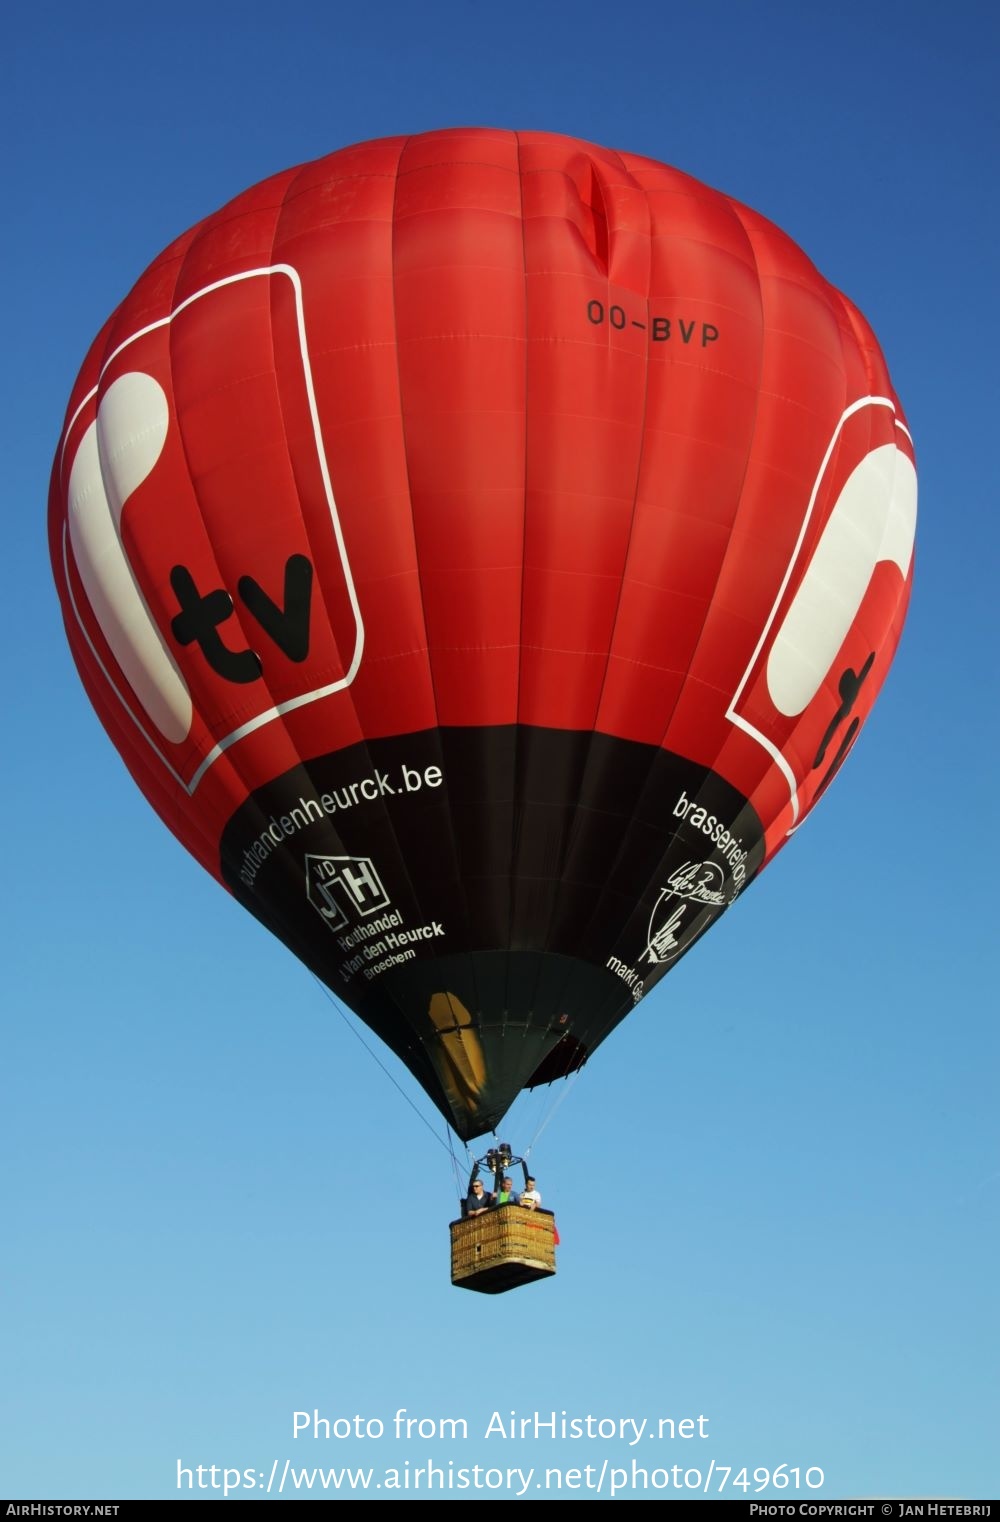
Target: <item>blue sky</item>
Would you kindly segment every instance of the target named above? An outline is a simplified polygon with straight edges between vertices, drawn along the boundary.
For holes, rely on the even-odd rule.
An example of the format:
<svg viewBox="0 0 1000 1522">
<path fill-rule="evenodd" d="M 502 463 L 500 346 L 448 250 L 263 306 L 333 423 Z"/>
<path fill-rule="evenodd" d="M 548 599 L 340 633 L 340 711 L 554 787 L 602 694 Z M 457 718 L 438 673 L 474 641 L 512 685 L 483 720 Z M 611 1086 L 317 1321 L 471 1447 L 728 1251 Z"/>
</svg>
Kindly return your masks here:
<svg viewBox="0 0 1000 1522">
<path fill-rule="evenodd" d="M 616 1440 L 485 1437 L 492 1411 L 620 1418 L 707 1418 L 707 1438 L 638 1444 L 647 1465 L 823 1469 L 824 1488 L 768 1499 L 995 1494 L 998 1200 L 995 938 L 996 742 L 996 9 L 983 3 L 818 7 L 784 4 L 470 6 L 179 4 L 156 12 L 98 1 L 87 9 L 57 3 L 9 18 L 4 100 L 6 329 L 0 421 L 8 499 L 1 652 L 5 667 L 3 1223 L 0 1493 L 22 1497 L 175 1497 L 178 1462 L 244 1469 L 341 1465 L 629 1466 L 638 1451 Z M 782 225 L 873 322 L 915 435 L 921 493 L 914 600 L 897 662 L 856 753 L 794 844 L 611 1039 L 564 1096 L 531 1156 L 564 1239 L 557 1279 L 494 1302 L 451 1289 L 446 1251 L 455 1186 L 439 1120 L 400 1067 L 385 1059 L 424 1123 L 361 1047 L 314 981 L 185 856 L 137 793 L 87 705 L 63 638 L 43 537 L 48 473 L 70 388 L 91 338 L 149 261 L 176 234 L 267 173 L 373 136 L 470 123 L 561 131 L 668 161 L 749 203 Z M 293 1440 L 293 1411 L 385 1421 L 382 1439 Z M 395 1441 L 390 1420 L 400 1406 L 416 1417 L 466 1419 L 466 1440 Z M 506 1131 L 526 1146 L 550 1095 L 523 1100 Z"/>
</svg>

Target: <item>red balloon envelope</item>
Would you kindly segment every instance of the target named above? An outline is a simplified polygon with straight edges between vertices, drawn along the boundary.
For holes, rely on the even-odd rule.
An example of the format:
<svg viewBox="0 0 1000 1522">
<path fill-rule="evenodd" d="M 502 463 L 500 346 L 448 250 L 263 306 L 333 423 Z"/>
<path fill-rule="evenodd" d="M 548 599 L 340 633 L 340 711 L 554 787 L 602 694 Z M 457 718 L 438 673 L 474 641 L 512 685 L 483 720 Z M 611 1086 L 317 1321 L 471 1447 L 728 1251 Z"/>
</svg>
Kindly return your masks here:
<svg viewBox="0 0 1000 1522">
<path fill-rule="evenodd" d="M 573 1071 L 714 922 L 802 821 L 842 763 L 879 690 L 897 644 L 909 592 L 917 494 L 912 443 L 874 336 L 860 315 L 766 219 L 668 166 L 561 136 L 491 130 L 452 130 L 357 145 L 264 181 L 185 234 L 154 262 L 96 339 L 73 391 L 49 498 L 51 549 L 70 644 L 92 702 L 140 788 L 184 845 L 396 1051 L 463 1137 L 493 1127 L 522 1087 Z"/>
</svg>

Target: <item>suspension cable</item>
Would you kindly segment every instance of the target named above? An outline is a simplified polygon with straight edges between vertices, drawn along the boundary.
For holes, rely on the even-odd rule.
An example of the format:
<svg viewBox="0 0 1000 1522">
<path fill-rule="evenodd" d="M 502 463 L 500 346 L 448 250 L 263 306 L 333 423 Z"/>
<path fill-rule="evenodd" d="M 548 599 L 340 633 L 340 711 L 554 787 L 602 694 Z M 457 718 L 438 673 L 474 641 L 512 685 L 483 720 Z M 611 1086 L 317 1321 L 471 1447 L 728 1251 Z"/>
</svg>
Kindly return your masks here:
<svg viewBox="0 0 1000 1522">
<path fill-rule="evenodd" d="M 563 1082 L 561 1090 L 551 1104 L 546 1107 L 542 1114 L 539 1124 L 526 1149 L 524 1154 L 527 1159 L 539 1137 L 552 1119 L 557 1110 L 575 1085 L 583 1069 L 581 1067 L 574 1070 Z"/>
<path fill-rule="evenodd" d="M 314 981 L 338 1011 L 347 1027 L 368 1053 L 430 1133 L 437 1143 L 449 1151 L 448 1145 L 437 1134 L 433 1127 L 364 1038 L 348 1017 L 346 1010 L 336 996 L 315 974 L 311 973 Z"/>
</svg>

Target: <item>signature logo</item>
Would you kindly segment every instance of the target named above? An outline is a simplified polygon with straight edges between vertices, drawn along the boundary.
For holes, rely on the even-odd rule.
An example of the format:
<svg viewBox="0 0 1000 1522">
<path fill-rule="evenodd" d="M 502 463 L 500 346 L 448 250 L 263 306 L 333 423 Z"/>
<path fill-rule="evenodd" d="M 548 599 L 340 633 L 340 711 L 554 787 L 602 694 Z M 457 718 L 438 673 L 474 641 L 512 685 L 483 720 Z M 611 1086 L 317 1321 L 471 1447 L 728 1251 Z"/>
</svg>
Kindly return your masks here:
<svg viewBox="0 0 1000 1522">
<path fill-rule="evenodd" d="M 668 888 L 663 891 L 672 893 L 677 897 L 697 903 L 725 907 L 731 901 L 724 891 L 725 877 L 722 868 L 715 862 L 687 862 L 668 877 Z"/>
<path fill-rule="evenodd" d="M 651 964 L 663 964 L 677 957 L 707 925 L 698 923 L 697 916 L 689 917 L 690 905 L 722 910 L 732 901 L 732 895 L 725 892 L 725 874 L 718 862 L 686 862 L 671 874 L 661 891 L 651 914 L 647 930 L 647 943 L 639 959 Z"/>
</svg>

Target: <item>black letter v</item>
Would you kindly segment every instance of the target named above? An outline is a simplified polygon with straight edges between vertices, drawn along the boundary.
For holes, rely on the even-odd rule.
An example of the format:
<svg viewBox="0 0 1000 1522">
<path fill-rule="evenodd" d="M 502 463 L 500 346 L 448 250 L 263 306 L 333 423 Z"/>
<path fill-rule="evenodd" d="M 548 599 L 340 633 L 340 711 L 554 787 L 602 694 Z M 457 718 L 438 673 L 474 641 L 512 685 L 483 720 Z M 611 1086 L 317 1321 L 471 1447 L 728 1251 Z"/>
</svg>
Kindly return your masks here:
<svg viewBox="0 0 1000 1522">
<path fill-rule="evenodd" d="M 290 660 L 301 663 L 308 655 L 311 596 L 313 569 L 310 560 L 300 555 L 293 555 L 286 561 L 284 583 L 284 607 L 279 607 L 250 575 L 239 578 L 238 593 L 250 612 L 274 642 Z"/>
</svg>

